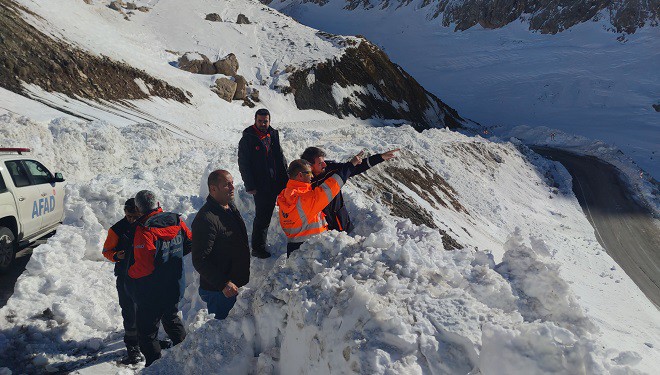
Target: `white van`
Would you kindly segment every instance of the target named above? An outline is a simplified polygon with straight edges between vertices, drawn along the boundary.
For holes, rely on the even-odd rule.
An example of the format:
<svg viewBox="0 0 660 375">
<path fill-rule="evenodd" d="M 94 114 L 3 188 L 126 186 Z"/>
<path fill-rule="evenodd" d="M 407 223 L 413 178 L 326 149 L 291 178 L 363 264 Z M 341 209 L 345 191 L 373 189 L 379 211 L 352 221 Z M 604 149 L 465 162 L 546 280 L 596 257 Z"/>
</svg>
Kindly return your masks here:
<svg viewBox="0 0 660 375">
<path fill-rule="evenodd" d="M 40 162 L 34 158 L 24 155 L 31 150 L 25 148 L 0 148 L 0 272 L 6 271 L 11 265 L 20 246 L 34 241 L 54 231 L 64 218 L 64 179 L 61 173 L 52 173 Z"/>
</svg>

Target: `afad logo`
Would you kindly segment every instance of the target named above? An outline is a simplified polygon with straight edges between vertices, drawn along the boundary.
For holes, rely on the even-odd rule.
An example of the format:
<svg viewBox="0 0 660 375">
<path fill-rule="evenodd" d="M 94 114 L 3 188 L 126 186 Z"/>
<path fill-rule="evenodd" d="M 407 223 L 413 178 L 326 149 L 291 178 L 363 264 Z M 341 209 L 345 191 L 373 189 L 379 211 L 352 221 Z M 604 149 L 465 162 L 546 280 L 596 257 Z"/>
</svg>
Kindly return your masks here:
<svg viewBox="0 0 660 375">
<path fill-rule="evenodd" d="M 54 210 L 56 205 L 54 196 L 49 196 L 51 197 L 46 197 L 38 199 L 33 202 L 32 218 L 38 217 Z"/>
</svg>

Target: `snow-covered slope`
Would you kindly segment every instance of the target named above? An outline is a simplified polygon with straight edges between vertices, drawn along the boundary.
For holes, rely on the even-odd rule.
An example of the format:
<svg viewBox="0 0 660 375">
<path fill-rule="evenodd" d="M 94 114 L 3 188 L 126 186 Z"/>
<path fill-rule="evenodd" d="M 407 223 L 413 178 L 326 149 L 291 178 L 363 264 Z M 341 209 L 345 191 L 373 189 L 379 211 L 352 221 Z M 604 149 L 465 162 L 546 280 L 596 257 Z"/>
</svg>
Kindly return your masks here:
<svg viewBox="0 0 660 375">
<path fill-rule="evenodd" d="M 418 2 L 410 2 L 408 6 L 381 7 L 345 9 L 345 0 L 329 0 L 322 7 L 312 2 L 274 1 L 269 4 L 307 25 L 334 33 L 353 35 L 360 34 L 382 47 L 389 56 L 413 76 L 428 90 L 439 96 L 464 116 L 487 126 L 541 126 L 604 141 L 619 148 L 634 159 L 639 166 L 657 179 L 660 175 L 660 113 L 653 107 L 660 105 L 660 71 L 657 67 L 660 60 L 660 28 L 648 24 L 630 35 L 617 39 L 618 35 L 607 30 L 611 25 L 604 20 L 579 24 L 563 32 L 553 35 L 530 32 L 527 22 L 516 20 L 501 28 L 492 30 L 476 26 L 461 32 L 455 32 L 452 26 L 443 26 L 440 19 L 428 19 L 427 12 L 431 6 L 420 8 Z"/>
<path fill-rule="evenodd" d="M 128 21 L 99 1 L 23 2 L 37 15 L 31 21 L 40 28 L 86 50 L 125 62 L 190 93 L 191 105 L 155 98 L 131 101 L 129 106 L 73 100 L 29 86 L 32 93 L 45 100 L 71 106 L 102 120 L 80 122 L 8 91 L 0 90 L 0 145 L 29 147 L 47 166 L 67 177 L 66 218 L 56 235 L 35 250 L 7 305 L 0 310 L 0 372 L 32 373 L 63 372 L 124 374 L 142 371 L 140 366 L 118 368 L 115 362 L 121 355 L 121 322 L 111 265 L 99 254 L 107 228 L 121 217 L 121 203 L 141 189 L 154 189 L 165 209 L 181 213 L 189 224 L 204 201 L 206 175 L 215 168 L 227 168 L 237 180 L 237 205 L 250 228 L 255 210 L 250 196 L 243 190 L 236 162 L 236 149 L 242 128 L 250 123 L 255 110 L 221 100 L 208 89 L 212 78 L 181 71 L 170 65 L 182 51 L 197 51 L 215 59 L 231 52 L 239 56 L 239 72 L 261 90 L 262 104 L 272 110 L 274 126 L 280 130 L 287 159 L 294 159 L 309 145 L 325 147 L 331 157 L 343 161 L 363 148 L 372 153 L 402 147 L 400 158 L 380 165 L 345 186 L 346 204 L 357 226 L 353 234 L 331 232 L 309 242 L 287 262 L 284 237 L 274 217 L 269 236 L 273 259 L 252 261 L 251 278 L 227 321 L 211 320 L 197 294 L 198 276 L 186 260 L 188 286 L 180 308 L 191 335 L 179 346 L 168 351 L 149 373 L 480 373 L 484 374 L 615 373 L 654 373 L 660 358 L 660 314 L 598 243 L 571 190 L 571 176 L 559 165 L 539 157 L 514 139 L 470 137 L 441 128 L 417 132 L 411 126 L 373 127 L 369 122 L 337 119 L 320 111 L 298 111 L 292 99 L 275 89 L 283 66 L 342 56 L 343 46 L 257 3 L 240 0 L 180 2 L 165 0 L 137 3 L 151 7 L 150 12 L 131 14 Z M 241 12 L 254 24 L 216 23 L 202 20 L 207 13 L 218 12 L 224 20 L 232 20 Z M 318 50 L 293 47 L 315 40 Z M 572 139 L 560 133 L 555 142 L 569 145 Z M 520 131 L 518 135 L 542 140 L 538 133 Z M 249 47 L 261 49 L 253 63 L 252 52 Z"/>
<path fill-rule="evenodd" d="M 340 160 L 365 147 L 376 152 L 403 146 L 401 159 L 378 167 L 346 187 L 346 198 L 357 227 L 354 234 L 328 233 L 304 245 L 299 254 L 286 261 L 284 236 L 275 223 L 271 228 L 271 247 L 279 258 L 252 261 L 252 278 L 227 322 L 210 321 L 196 292 L 197 278 L 190 264 L 186 264 L 189 285 L 181 308 L 192 332 L 182 346 L 172 349 L 149 373 L 227 372 L 232 373 L 386 373 L 390 371 L 412 373 L 466 373 L 475 368 L 484 373 L 651 373 L 660 356 L 657 347 L 659 319 L 657 310 L 601 248 L 570 189 L 570 178 L 563 168 L 511 143 L 496 143 L 439 130 L 418 133 L 411 128 L 377 128 L 337 120 L 322 122 L 279 123 L 289 160 L 308 145 L 319 144 Z M 93 374 L 116 359 L 121 322 L 110 264 L 103 261 L 99 250 L 107 227 L 120 218 L 121 202 L 143 188 L 155 189 L 165 208 L 182 213 L 189 223 L 203 202 L 205 174 L 220 166 L 239 176 L 236 165 L 236 136 L 215 142 L 185 140 L 156 125 L 118 127 L 99 122 L 84 123 L 60 120 L 42 124 L 7 114 L 0 118 L 3 143 L 31 144 L 38 156 L 69 178 L 65 224 L 47 244 L 36 248 L 24 275 L 17 282 L 15 294 L 0 312 L 2 361 L 21 371 L 71 370 L 85 364 Z M 430 215 L 426 226 L 397 216 L 397 198 Z M 253 217 L 252 201 L 238 184 L 237 204 L 249 226 Z M 450 236 L 460 248 L 444 246 L 441 231 Z M 410 179 L 411 173 L 427 178 Z"/>
<path fill-rule="evenodd" d="M 295 109 L 316 109 L 341 117 L 407 120 L 420 128 L 473 126 L 435 96 L 429 93 L 376 47 L 360 38 L 328 34 L 302 25 L 255 1 L 194 1 L 182 6 L 180 2 L 168 0 L 125 5 L 117 11 L 108 6 L 110 1 L 81 3 L 71 0 L 55 3 L 27 1 L 20 1 L 25 8 L 9 5 L 0 14 L 1 36 L 13 48 L 1 66 L 2 74 L 1 86 L 85 119 L 106 119 L 115 123 L 155 122 L 166 125 L 174 131 L 196 135 L 205 134 L 211 124 L 237 124 L 237 118 L 191 115 L 202 108 L 223 111 L 227 106 L 226 100 L 249 107 L 260 101 L 262 105 L 283 107 L 285 112 Z M 238 69 L 211 69 L 184 71 L 183 58 L 216 63 L 230 55 Z M 336 65 L 344 73 L 342 77 L 322 72 L 322 68 Z M 57 42 L 45 40 L 44 34 L 57 38 Z M 231 86 L 239 83 L 242 88 L 235 93 Z M 216 21 L 206 20 L 209 13 L 217 17 Z M 316 81 L 309 81 L 316 71 L 319 76 Z M 128 10 L 136 6 L 147 11 Z M 12 0 L 2 0 L 3 4 L 13 4 Z M 312 111 L 310 118 L 318 116 Z"/>
<path fill-rule="evenodd" d="M 149 12 L 136 12 L 127 20 L 118 12 L 107 7 L 110 1 L 93 1 L 89 4 L 73 0 L 45 2 L 27 0 L 18 2 L 37 15 L 23 14 L 37 29 L 91 53 L 108 57 L 145 71 L 149 74 L 187 92 L 190 105 L 165 100 L 155 97 L 118 103 L 98 103 L 88 100 L 77 100 L 46 92 L 41 88 L 33 85 L 26 88 L 32 96 L 62 108 L 71 108 L 73 112 L 114 123 L 128 124 L 152 121 L 168 125 L 175 131 L 192 133 L 197 136 L 222 137 L 210 129 L 217 127 L 240 127 L 245 118 L 249 118 L 253 110 L 247 107 L 241 107 L 240 102 L 226 103 L 209 89 L 220 75 L 191 74 L 173 66 L 184 52 L 196 52 L 206 55 L 214 61 L 231 53 L 235 54 L 239 63 L 238 74 L 244 76 L 252 87 L 259 89 L 262 102 L 271 108 L 281 108 L 279 119 L 285 119 L 288 112 L 296 109 L 293 98 L 280 95 L 277 86 L 286 86 L 289 73 L 285 72 L 287 65 L 301 66 L 341 56 L 349 38 L 330 39 L 319 37 L 316 30 L 303 26 L 257 2 L 241 0 L 220 2 L 205 0 L 187 2 L 184 6 L 179 1 L 163 0 L 137 3 L 149 7 Z M 219 13 L 225 22 L 205 21 L 205 15 L 212 12 Z M 244 14 L 251 20 L 252 24 L 239 24 L 235 22 L 238 14 Z M 309 118 L 330 117 L 310 110 Z M 22 114 L 20 107 L 12 109 Z"/>
</svg>

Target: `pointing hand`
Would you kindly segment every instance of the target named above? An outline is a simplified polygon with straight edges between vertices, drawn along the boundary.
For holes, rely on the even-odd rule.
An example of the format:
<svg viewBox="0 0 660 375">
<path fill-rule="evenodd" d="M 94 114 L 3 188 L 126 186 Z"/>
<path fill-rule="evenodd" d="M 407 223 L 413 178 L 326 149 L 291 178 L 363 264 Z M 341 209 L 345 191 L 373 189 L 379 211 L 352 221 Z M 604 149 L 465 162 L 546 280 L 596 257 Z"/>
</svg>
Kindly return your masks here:
<svg viewBox="0 0 660 375">
<path fill-rule="evenodd" d="M 361 164 L 363 156 L 364 156 L 364 151 L 360 151 L 360 153 L 359 153 L 353 157 L 350 161 L 353 165 L 354 166 L 358 166 L 356 165 Z"/>
<path fill-rule="evenodd" d="M 396 149 L 394 149 L 381 154 L 381 156 L 385 162 L 396 157 L 395 153 L 399 151 L 400 149 L 398 148 Z"/>
</svg>

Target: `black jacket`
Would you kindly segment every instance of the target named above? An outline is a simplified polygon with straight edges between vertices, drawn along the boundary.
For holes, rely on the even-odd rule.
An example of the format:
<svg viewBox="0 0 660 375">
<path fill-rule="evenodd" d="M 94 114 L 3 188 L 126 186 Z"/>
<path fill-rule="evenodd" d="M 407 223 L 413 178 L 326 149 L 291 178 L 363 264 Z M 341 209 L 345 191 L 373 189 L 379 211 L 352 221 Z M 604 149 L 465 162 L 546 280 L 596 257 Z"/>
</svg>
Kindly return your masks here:
<svg viewBox="0 0 660 375">
<path fill-rule="evenodd" d="M 133 258 L 132 254 L 133 252 L 133 241 L 136 225 L 128 222 L 125 217 L 120 220 L 111 227 L 111 228 L 118 237 L 118 243 L 116 247 L 116 251 L 124 251 L 125 257 L 122 259 L 115 258 L 116 261 L 114 269 L 114 274 L 117 276 L 127 276 L 128 269 L 130 265 L 129 263 Z"/>
<path fill-rule="evenodd" d="M 345 207 L 341 190 L 338 195 L 323 209 L 328 225 L 328 230 L 333 230 L 344 231 L 350 233 L 353 228 L 348 212 Z M 313 188 L 322 184 L 326 179 L 334 174 L 338 170 L 348 163 L 338 163 L 334 161 L 330 161 L 326 160 L 326 167 L 323 173 L 313 177 L 311 182 Z M 384 161 L 382 155 L 378 154 L 370 157 L 355 167 L 349 177 L 363 173 L 371 167 Z"/>
<path fill-rule="evenodd" d="M 269 131 L 271 140 L 271 146 L 267 149 L 259 138 L 253 125 L 244 130 L 238 148 L 238 162 L 241 175 L 244 182 L 246 191 L 257 190 L 258 193 L 272 193 L 276 195 L 285 187 L 288 180 L 286 172 L 287 167 L 287 163 L 280 145 L 279 134 L 277 130 L 269 127 Z"/>
<path fill-rule="evenodd" d="M 216 291 L 221 291 L 227 282 L 232 281 L 238 288 L 248 283 L 250 272 L 250 251 L 245 223 L 234 205 L 230 204 L 229 209 L 222 208 L 213 198 L 209 196 L 192 223 L 193 240 L 192 245 L 192 257 L 193 265 L 200 275 L 200 287 L 205 290 Z"/>
</svg>

